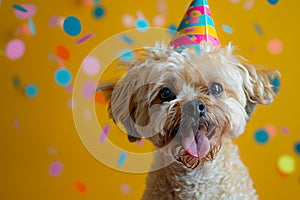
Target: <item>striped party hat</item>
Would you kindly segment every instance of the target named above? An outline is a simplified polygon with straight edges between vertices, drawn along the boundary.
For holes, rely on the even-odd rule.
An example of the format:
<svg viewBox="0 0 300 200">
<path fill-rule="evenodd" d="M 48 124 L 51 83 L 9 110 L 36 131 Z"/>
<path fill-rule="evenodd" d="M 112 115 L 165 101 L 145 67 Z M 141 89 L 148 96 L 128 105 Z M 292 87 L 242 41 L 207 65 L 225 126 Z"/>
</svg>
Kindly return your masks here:
<svg viewBox="0 0 300 200">
<path fill-rule="evenodd" d="M 207 0 L 193 0 L 186 13 L 182 21 L 170 43 L 176 49 L 181 50 L 186 48 L 193 47 L 199 52 L 200 48 L 201 42 L 204 41 L 210 42 L 213 46 L 219 46 L 220 44 L 212 17 Z"/>
</svg>

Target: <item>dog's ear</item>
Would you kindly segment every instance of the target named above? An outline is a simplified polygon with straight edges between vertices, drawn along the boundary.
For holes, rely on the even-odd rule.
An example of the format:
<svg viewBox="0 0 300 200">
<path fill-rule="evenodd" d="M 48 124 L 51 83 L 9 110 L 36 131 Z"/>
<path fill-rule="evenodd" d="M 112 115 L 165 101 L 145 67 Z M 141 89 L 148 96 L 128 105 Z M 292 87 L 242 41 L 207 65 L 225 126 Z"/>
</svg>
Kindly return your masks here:
<svg viewBox="0 0 300 200">
<path fill-rule="evenodd" d="M 121 85 L 116 82 L 112 82 L 108 83 L 104 83 L 100 85 L 99 89 L 103 92 L 105 99 L 108 103 L 108 109 L 109 117 L 113 119 L 114 123 L 116 123 L 121 122 L 122 124 L 125 128 L 127 133 L 128 139 L 130 142 L 134 142 L 138 141 L 142 138 L 141 137 L 135 128 L 133 123 L 135 122 L 131 118 L 131 116 L 135 113 L 136 108 L 135 103 L 132 99 L 133 98 L 128 99 L 128 94 L 132 91 L 126 91 L 126 89 L 125 88 L 121 88 Z M 126 101 L 129 99 L 130 102 Z"/>
<path fill-rule="evenodd" d="M 262 104 L 264 105 L 271 104 L 276 96 L 275 91 L 275 87 L 276 86 L 272 85 L 272 82 L 275 78 L 279 80 L 280 76 L 279 72 L 275 70 L 256 70 L 255 67 L 249 64 L 241 64 L 239 66 L 244 83 L 243 82 L 244 91 L 246 95 L 247 101 L 245 108 L 246 111 L 248 116 L 248 121 L 251 117 L 253 112 L 258 104 Z"/>
</svg>

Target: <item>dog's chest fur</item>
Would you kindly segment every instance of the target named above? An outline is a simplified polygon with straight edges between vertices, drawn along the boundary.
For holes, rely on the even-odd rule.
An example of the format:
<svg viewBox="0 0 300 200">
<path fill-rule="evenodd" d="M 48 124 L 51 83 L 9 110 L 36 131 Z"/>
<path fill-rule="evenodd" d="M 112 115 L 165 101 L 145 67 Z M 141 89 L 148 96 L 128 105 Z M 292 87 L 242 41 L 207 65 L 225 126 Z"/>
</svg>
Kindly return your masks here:
<svg viewBox="0 0 300 200">
<path fill-rule="evenodd" d="M 250 199 L 248 200 L 257 199 L 256 192 L 252 185 L 252 181 L 245 166 L 240 160 L 237 146 L 232 143 L 231 139 L 227 139 L 224 143 L 216 159 L 211 163 L 206 163 L 202 169 L 199 168 L 192 170 L 185 167 L 180 163 L 175 162 L 172 164 L 158 171 L 151 172 L 147 180 L 147 187 L 142 200 L 182 200 L 180 199 L 189 200 L 199 200 L 220 199 L 229 200 Z M 162 157 L 159 155 L 155 158 L 155 162 L 164 162 Z"/>
</svg>

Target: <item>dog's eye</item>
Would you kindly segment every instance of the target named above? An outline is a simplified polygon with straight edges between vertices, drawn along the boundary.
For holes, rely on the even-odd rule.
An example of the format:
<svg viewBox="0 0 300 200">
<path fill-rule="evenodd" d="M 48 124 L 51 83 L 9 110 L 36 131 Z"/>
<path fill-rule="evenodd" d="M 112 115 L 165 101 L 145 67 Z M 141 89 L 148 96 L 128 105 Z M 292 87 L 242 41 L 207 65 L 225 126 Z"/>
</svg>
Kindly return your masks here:
<svg viewBox="0 0 300 200">
<path fill-rule="evenodd" d="M 221 96 L 223 93 L 223 88 L 221 84 L 216 82 L 214 82 L 209 86 L 209 90 L 210 94 L 214 95 L 215 96 Z"/>
<path fill-rule="evenodd" d="M 159 93 L 160 98 L 164 101 L 170 101 L 175 99 L 176 97 L 175 95 L 169 88 L 165 87 L 166 88 L 162 88 Z"/>
</svg>

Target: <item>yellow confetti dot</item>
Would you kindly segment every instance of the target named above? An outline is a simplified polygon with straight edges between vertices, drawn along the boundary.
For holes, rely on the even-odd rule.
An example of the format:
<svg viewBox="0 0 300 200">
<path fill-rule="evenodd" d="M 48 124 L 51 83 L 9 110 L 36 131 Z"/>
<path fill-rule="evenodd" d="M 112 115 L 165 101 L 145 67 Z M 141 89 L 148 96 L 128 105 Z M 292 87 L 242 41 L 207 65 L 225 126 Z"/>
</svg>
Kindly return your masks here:
<svg viewBox="0 0 300 200">
<path fill-rule="evenodd" d="M 296 166 L 295 166 L 296 164 L 294 158 L 288 155 L 282 155 L 278 160 L 278 168 L 281 173 L 286 174 L 292 174 L 294 171 Z"/>
</svg>

